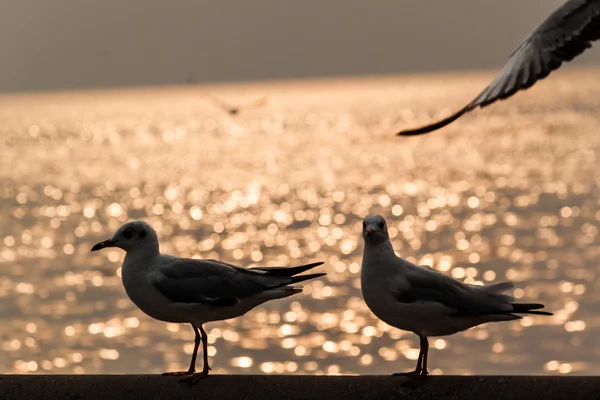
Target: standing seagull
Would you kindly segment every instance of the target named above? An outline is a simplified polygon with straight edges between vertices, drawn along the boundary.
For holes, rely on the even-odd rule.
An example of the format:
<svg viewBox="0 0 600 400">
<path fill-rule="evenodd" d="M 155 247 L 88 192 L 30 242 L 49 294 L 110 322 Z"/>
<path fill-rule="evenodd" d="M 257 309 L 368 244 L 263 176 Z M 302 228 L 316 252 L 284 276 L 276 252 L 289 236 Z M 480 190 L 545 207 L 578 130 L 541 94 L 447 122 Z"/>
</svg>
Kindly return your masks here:
<svg viewBox="0 0 600 400">
<path fill-rule="evenodd" d="M 479 107 L 484 107 L 500 100 L 508 98 L 520 90 L 527 89 L 560 67 L 562 63 L 570 61 L 591 47 L 591 42 L 600 39 L 600 0 L 569 0 L 560 7 L 529 35 L 525 40 L 512 54 L 503 69 L 490 84 L 473 100 L 463 108 L 450 116 L 437 122 L 419 128 L 401 131 L 396 135 L 418 135 L 431 132 L 441 128 L 451 123 L 466 113 Z"/>
<path fill-rule="evenodd" d="M 247 269 L 214 260 L 186 259 L 173 256 L 160 254 L 157 234 L 149 224 L 143 221 L 131 221 L 120 227 L 112 238 L 96 244 L 90 251 L 95 251 L 109 247 L 119 247 L 127 252 L 122 267 L 122 279 L 127 295 L 142 311 L 151 317 L 162 321 L 174 323 L 191 323 L 195 333 L 195 346 L 188 371 L 168 373 L 163 375 L 182 375 L 187 376 L 182 380 L 192 384 L 207 376 L 210 369 L 208 362 L 207 345 L 207 335 L 202 325 L 207 322 L 222 320 L 238 317 L 266 301 L 287 297 L 303 291 L 302 287 L 291 284 L 326 275 L 322 273 L 295 276 L 324 263 L 320 262 L 294 267 L 262 267 Z M 204 366 L 200 373 L 195 373 L 195 364 L 200 341 L 203 345 Z"/>
<path fill-rule="evenodd" d="M 361 274 L 361 286 L 364 299 L 367 305 L 376 316 L 391 326 L 417 334 L 420 339 L 420 351 L 416 368 L 413 372 L 393 374 L 396 375 L 417 377 L 419 381 L 427 375 L 428 337 L 450 335 L 487 322 L 516 320 L 521 318 L 518 314 L 553 315 L 543 311 L 532 311 L 544 308 L 543 304 L 515 303 L 514 298 L 502 293 L 514 287 L 510 281 L 484 286 L 469 285 L 442 274 L 427 266 L 418 266 L 396 256 L 389 239 L 385 219 L 379 215 L 371 214 L 363 220 L 363 237 L 365 242 Z"/>
</svg>

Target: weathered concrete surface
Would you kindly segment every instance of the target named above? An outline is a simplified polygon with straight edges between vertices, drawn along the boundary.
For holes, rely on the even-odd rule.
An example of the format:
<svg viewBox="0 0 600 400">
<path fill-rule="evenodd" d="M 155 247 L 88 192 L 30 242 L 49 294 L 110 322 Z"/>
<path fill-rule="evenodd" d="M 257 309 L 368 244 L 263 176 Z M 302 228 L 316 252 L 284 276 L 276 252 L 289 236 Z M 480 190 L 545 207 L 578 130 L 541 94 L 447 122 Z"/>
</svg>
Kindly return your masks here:
<svg viewBox="0 0 600 400">
<path fill-rule="evenodd" d="M 148 375 L 0 375 L 0 399 L 38 400 L 47 399 L 83 400 L 108 399 L 112 400 L 187 399 L 217 399 L 221 400 L 264 399 L 293 400 L 307 399 L 344 400 L 393 399 L 484 399 L 488 400 L 535 399 L 600 399 L 600 377 L 528 376 L 433 376 L 417 388 L 412 389 L 400 386 L 405 378 L 385 376 L 289 376 L 213 375 L 193 386 L 176 382 L 178 378 Z"/>
</svg>

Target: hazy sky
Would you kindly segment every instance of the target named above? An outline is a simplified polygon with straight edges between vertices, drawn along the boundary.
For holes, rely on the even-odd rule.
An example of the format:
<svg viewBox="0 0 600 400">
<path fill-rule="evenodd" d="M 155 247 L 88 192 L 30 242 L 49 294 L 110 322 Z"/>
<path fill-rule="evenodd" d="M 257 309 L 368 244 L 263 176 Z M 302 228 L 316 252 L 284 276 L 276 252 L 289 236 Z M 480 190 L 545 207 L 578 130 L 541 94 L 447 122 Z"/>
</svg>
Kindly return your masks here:
<svg viewBox="0 0 600 400">
<path fill-rule="evenodd" d="M 0 9 L 0 91 L 27 91 L 112 86 L 311 77 L 318 76 L 355 75 L 465 69 L 498 68 L 527 35 L 564 0 L 171 0 L 3 0 Z M 577 64 L 600 62 L 600 49 L 591 49 Z"/>
</svg>

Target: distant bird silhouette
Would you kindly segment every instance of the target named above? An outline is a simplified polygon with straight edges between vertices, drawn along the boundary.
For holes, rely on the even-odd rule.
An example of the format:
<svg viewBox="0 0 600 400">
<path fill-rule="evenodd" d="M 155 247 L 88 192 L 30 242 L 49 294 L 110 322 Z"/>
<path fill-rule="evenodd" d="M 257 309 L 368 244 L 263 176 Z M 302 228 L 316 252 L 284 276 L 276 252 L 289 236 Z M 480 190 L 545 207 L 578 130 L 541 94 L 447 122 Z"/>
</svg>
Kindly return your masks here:
<svg viewBox="0 0 600 400">
<path fill-rule="evenodd" d="M 570 61 L 592 46 L 591 42 L 600 39 L 600 0 L 569 0 L 548 17 L 512 54 L 503 69 L 489 85 L 473 100 L 459 111 L 437 122 L 418 128 L 401 131 L 396 135 L 418 135 L 431 132 L 441 128 L 453 122 L 466 113 L 479 107 L 484 107 L 500 100 L 508 98 L 517 92 L 528 88 L 560 67 L 562 63 Z"/>
<path fill-rule="evenodd" d="M 233 105 L 222 100 L 212 95 L 210 95 L 213 102 L 216 106 L 227 112 L 231 115 L 236 115 L 240 113 L 242 109 L 248 109 L 257 108 L 262 106 L 266 104 L 268 100 L 266 96 L 256 99 L 250 102 L 244 103 L 246 104 Z"/>
</svg>

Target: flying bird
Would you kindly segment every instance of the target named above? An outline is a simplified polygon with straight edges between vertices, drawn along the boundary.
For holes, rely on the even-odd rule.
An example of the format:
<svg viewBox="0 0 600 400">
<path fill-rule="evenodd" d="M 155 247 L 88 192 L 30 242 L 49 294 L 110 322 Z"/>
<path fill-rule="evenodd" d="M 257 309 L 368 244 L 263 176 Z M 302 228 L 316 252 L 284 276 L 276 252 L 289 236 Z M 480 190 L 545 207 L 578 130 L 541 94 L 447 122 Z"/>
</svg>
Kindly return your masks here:
<svg viewBox="0 0 600 400">
<path fill-rule="evenodd" d="M 191 324 L 195 334 L 194 349 L 189 369 L 182 372 L 170 372 L 162 375 L 173 375 L 184 376 L 183 381 L 192 384 L 207 376 L 210 369 L 207 350 L 207 334 L 203 327 L 204 323 L 234 318 L 240 316 L 266 301 L 283 298 L 302 292 L 302 287 L 294 284 L 326 275 L 322 273 L 297 275 L 324 263 L 320 262 L 294 267 L 259 267 L 247 269 L 214 260 L 189 259 L 160 254 L 157 234 L 149 224 L 143 221 L 132 221 L 121 226 L 111 238 L 93 246 L 91 252 L 110 247 L 117 247 L 127 251 L 122 268 L 122 281 L 127 294 L 134 304 L 151 317 L 164 322 Z M 201 342 L 203 347 L 203 370 L 197 374 L 195 368 L 197 354 Z"/>
<path fill-rule="evenodd" d="M 480 107 L 482 108 L 495 102 L 509 97 L 521 90 L 525 90 L 557 69 L 565 62 L 570 61 L 592 46 L 592 42 L 600 39 L 600 0 L 569 0 L 560 7 L 529 35 L 512 54 L 502 70 L 489 85 L 467 105 L 455 113 L 441 120 L 419 128 L 400 131 L 397 135 L 418 135 L 428 133 L 439 129 L 453 122 L 466 113 Z"/>
<path fill-rule="evenodd" d="M 372 214 L 364 218 L 362 235 L 365 243 L 361 271 L 361 290 L 366 304 L 377 317 L 391 326 L 417 334 L 420 340 L 420 351 L 415 371 L 395 374 L 414 378 L 404 383 L 411 385 L 420 382 L 428 373 L 428 337 L 450 335 L 487 322 L 506 321 L 521 319 L 520 314 L 553 315 L 549 312 L 539 311 L 545 305 L 533 303 L 516 303 L 513 297 L 503 293 L 515 287 L 510 281 L 483 286 L 466 284 L 441 273 L 428 266 L 418 266 L 397 256 L 389 239 L 386 223 L 383 216 Z"/>
<path fill-rule="evenodd" d="M 252 101 L 242 104 L 237 105 L 233 105 L 222 100 L 214 96 L 210 95 L 212 100 L 215 105 L 231 115 L 236 115 L 240 113 L 244 109 L 248 109 L 257 108 L 262 106 L 266 104 L 268 100 L 266 96 L 261 97 Z"/>
</svg>

